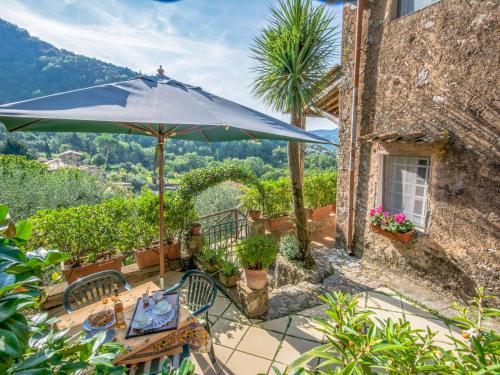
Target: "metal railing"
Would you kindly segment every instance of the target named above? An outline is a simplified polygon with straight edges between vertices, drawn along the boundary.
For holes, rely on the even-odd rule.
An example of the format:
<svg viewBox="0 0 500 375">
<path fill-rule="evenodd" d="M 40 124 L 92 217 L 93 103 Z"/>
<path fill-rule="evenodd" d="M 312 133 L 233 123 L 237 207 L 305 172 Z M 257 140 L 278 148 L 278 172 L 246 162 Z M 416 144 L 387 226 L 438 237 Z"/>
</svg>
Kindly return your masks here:
<svg viewBox="0 0 500 375">
<path fill-rule="evenodd" d="M 218 246 L 227 248 L 230 253 L 240 240 L 246 237 L 250 230 L 247 215 L 237 208 L 233 208 L 204 216 L 199 221 L 202 225 L 202 234 L 204 238 L 205 246 L 214 247 Z"/>
</svg>

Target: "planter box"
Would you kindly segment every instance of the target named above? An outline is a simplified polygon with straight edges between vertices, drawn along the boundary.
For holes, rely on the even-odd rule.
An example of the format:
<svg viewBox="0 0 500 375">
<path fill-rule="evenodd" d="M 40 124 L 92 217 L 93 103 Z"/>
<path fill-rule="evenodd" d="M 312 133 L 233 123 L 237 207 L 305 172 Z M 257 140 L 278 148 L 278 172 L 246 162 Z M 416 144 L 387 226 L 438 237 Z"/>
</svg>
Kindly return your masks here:
<svg viewBox="0 0 500 375">
<path fill-rule="evenodd" d="M 158 264 L 159 264 L 159 242 L 155 242 L 157 243 L 153 243 L 152 247 L 147 249 L 134 249 L 134 257 L 139 268 L 142 269 Z M 169 260 L 181 259 L 181 252 L 179 243 L 176 239 L 173 244 L 169 244 L 165 243 L 165 259 Z"/>
<path fill-rule="evenodd" d="M 393 232 L 387 231 L 383 229 L 378 226 L 371 224 L 371 229 L 372 231 L 388 238 L 392 240 L 398 241 L 402 243 L 407 244 L 411 243 L 415 234 L 415 230 L 412 230 L 408 232 L 403 233 L 399 232 Z"/>
<path fill-rule="evenodd" d="M 231 288 L 236 286 L 238 281 L 241 279 L 241 275 L 240 273 L 236 275 L 230 276 L 229 277 L 221 273 L 219 275 L 220 282 L 227 288 Z"/>
<path fill-rule="evenodd" d="M 292 220 L 290 216 L 284 216 L 274 219 L 268 219 L 266 222 L 266 230 L 270 232 L 285 231 L 289 230 L 293 228 L 293 224 Z"/>
<path fill-rule="evenodd" d="M 308 218 L 311 220 L 318 220 L 326 218 L 331 216 L 331 214 L 334 214 L 336 210 L 336 205 L 329 205 L 325 206 L 316 208 L 308 208 Z"/>
<path fill-rule="evenodd" d="M 67 269 L 63 269 L 63 273 L 69 285 L 80 278 L 99 272 L 110 270 L 115 270 L 121 272 L 123 256 L 120 255 L 106 260 L 95 262 L 97 263 L 88 264 Z"/>
</svg>

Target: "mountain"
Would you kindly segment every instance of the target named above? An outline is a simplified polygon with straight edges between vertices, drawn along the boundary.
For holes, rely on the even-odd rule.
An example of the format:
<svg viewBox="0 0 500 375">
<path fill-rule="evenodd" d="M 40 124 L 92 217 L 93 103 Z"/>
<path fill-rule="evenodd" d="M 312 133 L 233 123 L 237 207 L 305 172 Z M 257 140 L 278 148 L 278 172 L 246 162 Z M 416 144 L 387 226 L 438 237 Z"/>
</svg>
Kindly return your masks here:
<svg viewBox="0 0 500 375">
<path fill-rule="evenodd" d="M 327 139 L 332 142 L 338 144 L 339 140 L 339 128 L 329 130 L 327 129 L 321 129 L 309 131 L 312 133 Z"/>
<path fill-rule="evenodd" d="M 92 58 L 80 55 L 61 49 L 30 35 L 26 30 L 4 20 L 0 19 L 0 104 L 23 100 L 31 98 L 110 82 L 114 82 L 128 79 L 139 74 L 127 68 L 121 67 Z"/>
</svg>

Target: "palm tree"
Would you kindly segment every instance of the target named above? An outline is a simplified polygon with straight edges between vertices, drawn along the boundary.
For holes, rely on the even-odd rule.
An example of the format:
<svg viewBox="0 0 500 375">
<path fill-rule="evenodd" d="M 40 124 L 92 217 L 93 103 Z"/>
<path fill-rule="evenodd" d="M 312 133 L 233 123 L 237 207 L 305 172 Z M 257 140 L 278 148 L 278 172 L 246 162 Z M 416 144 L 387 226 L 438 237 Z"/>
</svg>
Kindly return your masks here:
<svg viewBox="0 0 500 375">
<path fill-rule="evenodd" d="M 276 5 L 270 7 L 269 25 L 263 28 L 252 46 L 252 56 L 257 62 L 255 69 L 256 77 L 253 83 L 253 93 L 264 101 L 266 105 L 277 111 L 290 114 L 291 124 L 300 128 L 305 129 L 305 109 L 316 100 L 324 87 L 326 74 L 331 65 L 331 59 L 336 49 L 336 28 L 332 26 L 333 14 L 325 10 L 324 6 L 313 6 L 311 0 L 279 0 Z M 288 161 L 296 224 L 297 236 L 300 245 L 302 259 L 312 266 L 313 260 L 310 253 L 307 229 L 306 212 L 304 207 L 303 192 L 304 146 L 295 142 L 288 142 Z"/>
</svg>

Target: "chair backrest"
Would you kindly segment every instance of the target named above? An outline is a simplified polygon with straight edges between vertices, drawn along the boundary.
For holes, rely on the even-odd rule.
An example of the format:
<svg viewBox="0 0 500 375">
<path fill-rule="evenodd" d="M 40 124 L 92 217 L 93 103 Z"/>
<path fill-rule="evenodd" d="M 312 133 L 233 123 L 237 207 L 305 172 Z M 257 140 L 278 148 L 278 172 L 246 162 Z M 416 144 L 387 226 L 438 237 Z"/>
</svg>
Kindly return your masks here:
<svg viewBox="0 0 500 375">
<path fill-rule="evenodd" d="M 63 306 L 68 313 L 99 301 L 104 297 L 112 295 L 115 289 L 124 290 L 122 289 L 130 290 L 131 287 L 126 280 L 123 274 L 114 270 L 108 270 L 93 274 L 77 280 L 68 286 L 64 292 L 63 297 Z"/>
<path fill-rule="evenodd" d="M 207 274 L 203 272 L 195 270 L 188 270 L 181 278 L 179 282 L 181 288 L 186 288 L 186 293 L 184 303 L 191 311 L 195 316 L 206 312 L 214 304 L 217 291 L 217 287 L 213 279 Z"/>
</svg>

